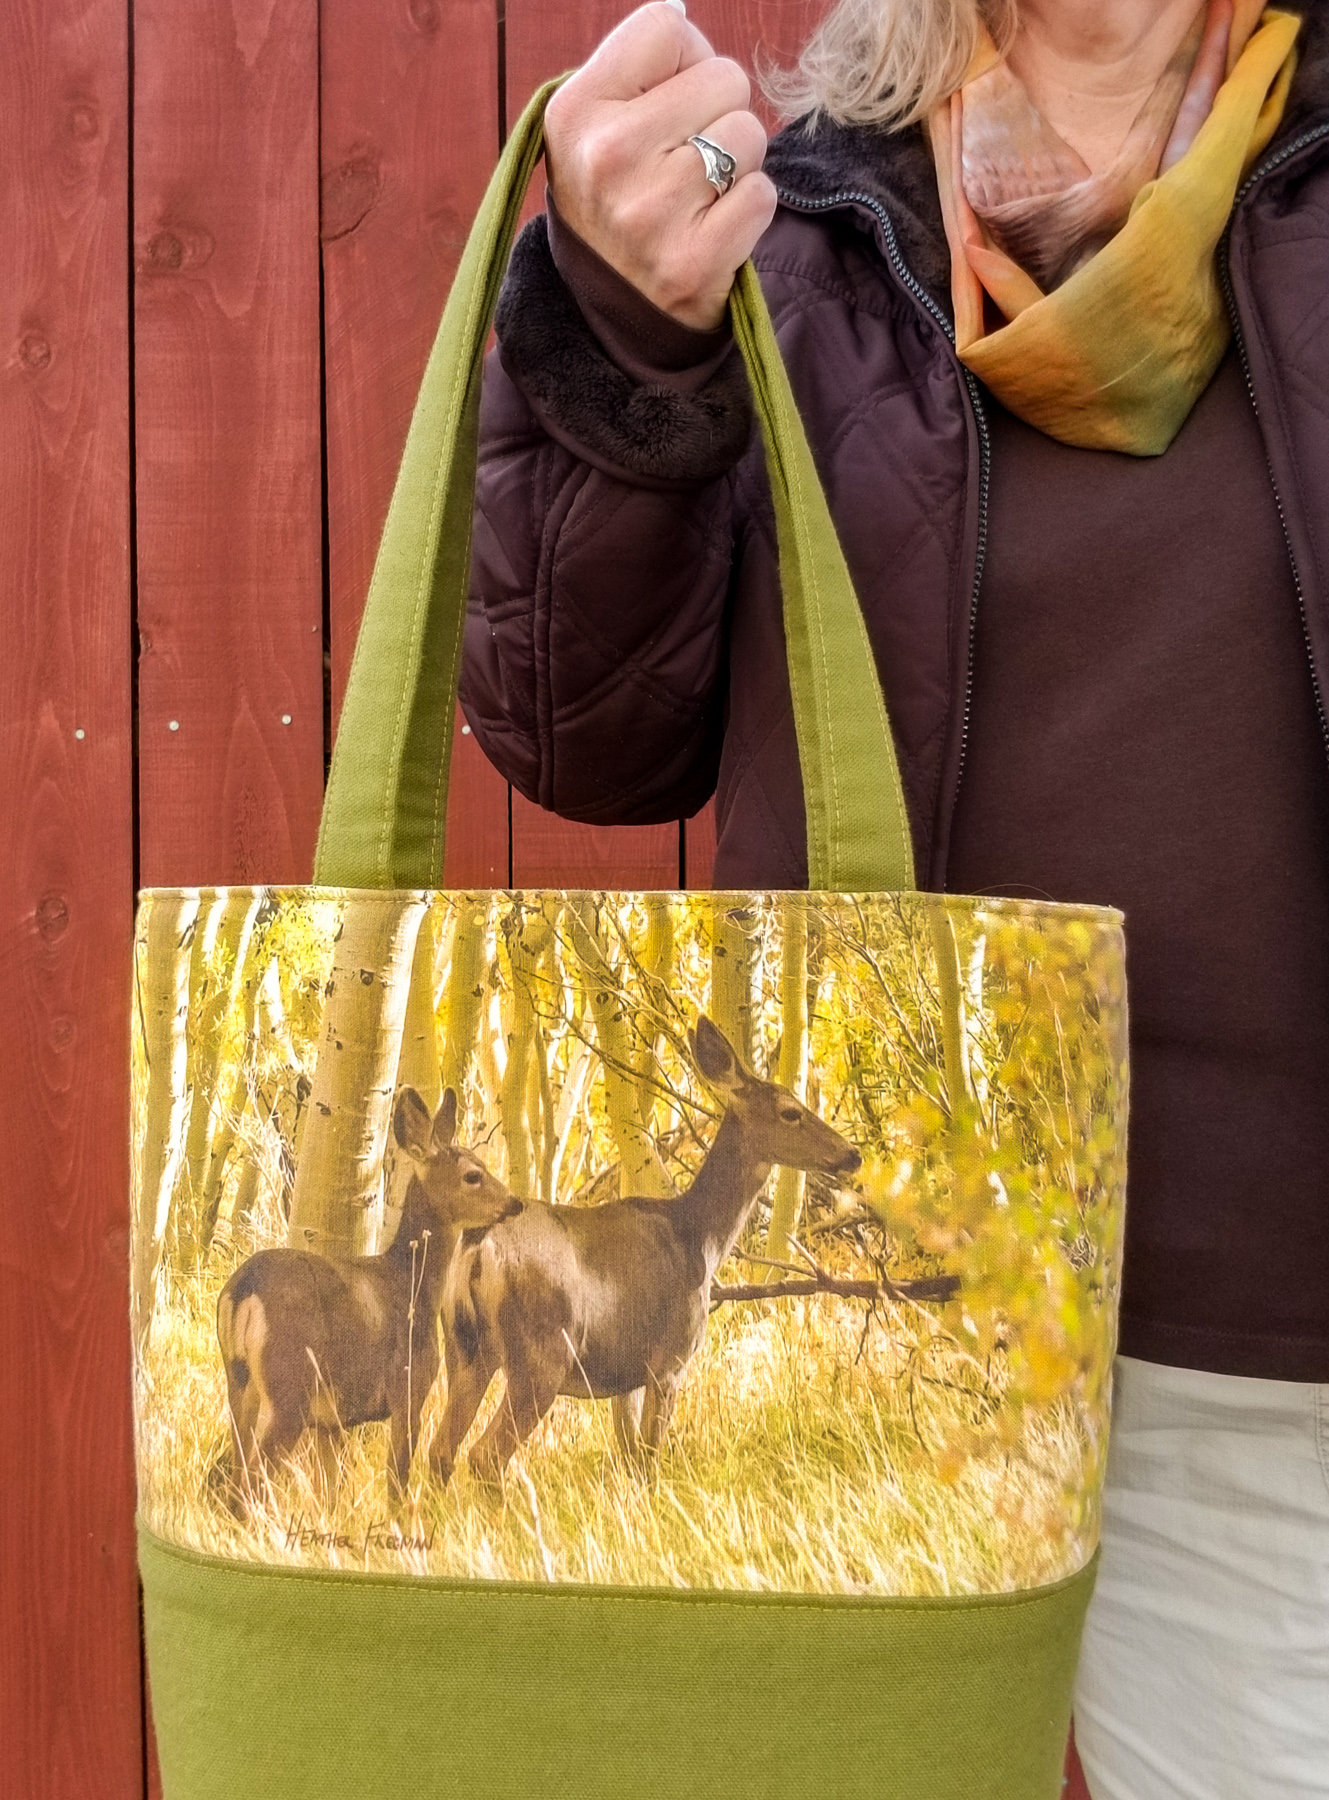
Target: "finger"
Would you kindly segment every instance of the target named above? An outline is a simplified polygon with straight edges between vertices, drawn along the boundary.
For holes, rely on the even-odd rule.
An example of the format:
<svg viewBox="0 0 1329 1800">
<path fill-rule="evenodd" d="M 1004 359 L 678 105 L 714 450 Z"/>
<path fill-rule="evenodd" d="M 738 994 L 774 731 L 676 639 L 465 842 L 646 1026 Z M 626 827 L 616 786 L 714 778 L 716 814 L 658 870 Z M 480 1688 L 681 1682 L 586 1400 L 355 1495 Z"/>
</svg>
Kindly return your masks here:
<svg viewBox="0 0 1329 1800">
<path fill-rule="evenodd" d="M 730 59 L 712 56 L 645 93 L 631 105 L 634 127 L 643 143 L 653 142 L 670 148 L 686 142 L 687 138 L 727 114 L 747 110 L 751 95 L 751 82 L 740 64 Z"/>
<path fill-rule="evenodd" d="M 767 147 L 767 135 L 760 121 L 749 111 L 736 111 L 724 115 L 702 129 L 698 133 L 731 155 L 736 163 L 734 186 L 745 176 L 761 168 Z M 717 190 L 707 181 L 705 161 L 696 145 L 686 142 L 668 154 L 667 172 L 681 194 L 689 194 L 709 204 L 717 195 Z"/>
<path fill-rule="evenodd" d="M 584 100 L 633 100 L 675 76 L 715 57 L 711 46 L 699 30 L 665 0 L 654 0 L 630 15 L 606 37 L 566 87 L 575 88 Z"/>
<path fill-rule="evenodd" d="M 778 195 L 774 184 L 764 172 L 754 171 L 737 182 L 730 192 L 708 207 L 696 227 L 700 254 L 703 260 L 711 258 L 724 263 L 731 275 L 748 257 L 770 224 L 776 210 Z"/>
</svg>

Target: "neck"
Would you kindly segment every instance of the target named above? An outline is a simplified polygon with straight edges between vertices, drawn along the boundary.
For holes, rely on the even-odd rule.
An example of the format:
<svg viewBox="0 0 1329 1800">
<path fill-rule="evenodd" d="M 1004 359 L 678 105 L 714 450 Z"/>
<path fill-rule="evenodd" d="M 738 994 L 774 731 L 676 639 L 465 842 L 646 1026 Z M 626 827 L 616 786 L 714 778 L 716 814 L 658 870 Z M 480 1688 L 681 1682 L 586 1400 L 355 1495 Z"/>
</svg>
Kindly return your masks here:
<svg viewBox="0 0 1329 1800">
<path fill-rule="evenodd" d="M 674 1204 L 690 1238 L 705 1252 L 713 1272 L 729 1253 L 768 1174 L 770 1166 L 755 1163 L 745 1146 L 743 1126 L 732 1110 L 725 1115 L 710 1150 L 689 1191 Z"/>
<path fill-rule="evenodd" d="M 1008 55 L 1009 66 L 1020 78 L 1037 110 L 1095 173 L 1110 164 L 1135 119 L 1194 22 L 1201 0 L 1019 0 L 1017 34 Z"/>
<path fill-rule="evenodd" d="M 436 1309 L 441 1298 L 446 1271 L 460 1235 L 456 1228 L 443 1223 L 429 1205 L 417 1178 L 413 1177 L 409 1186 L 398 1229 L 392 1243 L 383 1254 L 383 1259 L 396 1265 L 411 1278 L 421 1302 Z"/>
</svg>

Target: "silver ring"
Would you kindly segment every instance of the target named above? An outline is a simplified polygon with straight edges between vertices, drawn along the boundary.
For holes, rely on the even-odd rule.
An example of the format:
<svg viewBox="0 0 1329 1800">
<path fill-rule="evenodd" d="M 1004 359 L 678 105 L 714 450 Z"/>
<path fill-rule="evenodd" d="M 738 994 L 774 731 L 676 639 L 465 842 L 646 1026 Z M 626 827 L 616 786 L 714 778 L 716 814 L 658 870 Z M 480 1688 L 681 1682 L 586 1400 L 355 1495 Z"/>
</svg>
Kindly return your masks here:
<svg viewBox="0 0 1329 1800">
<path fill-rule="evenodd" d="M 693 135 L 687 141 L 701 153 L 705 167 L 705 177 L 722 198 L 733 187 L 736 178 L 738 165 L 734 156 L 714 142 L 701 135 Z"/>
</svg>

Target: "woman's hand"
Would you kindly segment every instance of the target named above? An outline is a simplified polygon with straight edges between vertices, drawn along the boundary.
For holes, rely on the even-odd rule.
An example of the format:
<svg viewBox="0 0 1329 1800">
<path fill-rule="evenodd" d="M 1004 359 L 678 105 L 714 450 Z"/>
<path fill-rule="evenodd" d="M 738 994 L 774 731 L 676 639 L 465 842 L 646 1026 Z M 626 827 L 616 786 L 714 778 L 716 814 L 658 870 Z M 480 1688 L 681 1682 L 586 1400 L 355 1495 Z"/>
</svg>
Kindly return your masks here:
<svg viewBox="0 0 1329 1800">
<path fill-rule="evenodd" d="M 709 329 L 721 323 L 734 276 L 772 219 L 776 203 L 775 185 L 761 171 L 767 140 L 763 125 L 749 109 L 750 81 L 737 62 L 716 56 L 707 41 L 670 0 L 655 0 L 627 17 L 551 100 L 545 122 L 547 175 L 559 213 L 569 226 L 656 305 L 690 327 Z M 737 179 L 722 197 L 708 181 L 702 155 L 688 140 L 695 133 L 713 140 L 737 160 Z"/>
</svg>

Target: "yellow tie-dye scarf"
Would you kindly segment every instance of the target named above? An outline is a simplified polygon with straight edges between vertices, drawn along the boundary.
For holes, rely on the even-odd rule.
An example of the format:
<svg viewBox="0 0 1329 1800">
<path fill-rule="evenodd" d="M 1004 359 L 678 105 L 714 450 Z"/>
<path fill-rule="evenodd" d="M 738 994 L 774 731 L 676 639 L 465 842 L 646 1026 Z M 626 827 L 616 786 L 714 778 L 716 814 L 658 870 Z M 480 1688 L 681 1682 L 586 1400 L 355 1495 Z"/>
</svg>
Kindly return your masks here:
<svg viewBox="0 0 1329 1800">
<path fill-rule="evenodd" d="M 1214 34 L 1200 21 L 1178 82 L 1174 66 L 1146 108 L 1112 169 L 1094 178 L 1034 111 L 988 41 L 960 89 L 936 110 L 928 123 L 951 257 L 957 350 L 962 360 L 1011 412 L 1063 443 L 1145 456 L 1164 452 L 1225 354 L 1231 330 L 1219 282 L 1216 254 L 1240 181 L 1278 128 L 1291 80 L 1299 20 L 1292 14 L 1266 9 L 1252 32 L 1255 0 L 1225 1 L 1223 29 L 1230 47 L 1207 94 L 1201 76 Z M 974 168 L 985 107 L 1016 158 L 1014 206 Z M 972 107 L 970 133 L 965 132 L 966 95 Z M 1192 116 L 1213 95 L 1202 123 Z"/>
</svg>

